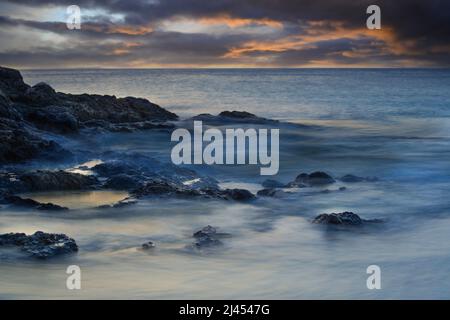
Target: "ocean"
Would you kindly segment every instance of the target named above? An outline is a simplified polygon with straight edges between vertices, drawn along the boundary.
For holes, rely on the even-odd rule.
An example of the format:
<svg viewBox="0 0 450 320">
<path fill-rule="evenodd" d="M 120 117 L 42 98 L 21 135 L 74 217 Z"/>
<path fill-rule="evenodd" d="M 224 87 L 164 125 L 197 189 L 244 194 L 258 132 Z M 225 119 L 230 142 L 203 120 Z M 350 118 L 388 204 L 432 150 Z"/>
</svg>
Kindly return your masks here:
<svg viewBox="0 0 450 320">
<path fill-rule="evenodd" d="M 278 299 L 318 298 L 325 299 L 383 299 L 450 298 L 450 203 L 448 196 L 450 189 L 450 69 L 287 69 L 113 70 L 23 70 L 24 80 L 31 85 L 45 81 L 60 92 L 143 97 L 185 118 L 202 113 L 216 114 L 225 110 L 247 111 L 263 117 L 302 125 L 280 127 L 280 172 L 274 179 L 287 183 L 303 172 L 324 171 L 338 178 L 347 174 L 379 178 L 377 182 L 347 183 L 340 182 L 327 189 L 300 189 L 281 198 L 267 198 L 244 204 L 213 200 L 151 199 L 122 209 L 94 210 L 93 205 L 123 196 L 116 193 L 73 194 L 63 193 L 41 195 L 42 199 L 60 204 L 69 204 L 74 210 L 62 213 L 40 213 L 1 209 L 0 233 L 42 231 L 65 233 L 76 239 L 81 249 L 77 256 L 48 262 L 5 260 L 0 264 L 0 298 L 29 298 Z M 162 161 L 170 161 L 170 134 L 146 131 L 131 133 L 113 133 L 81 139 L 70 137 L 58 142 L 79 149 L 81 163 L 66 163 L 67 168 L 81 164 L 82 154 L 100 154 L 109 151 L 150 155 Z M 242 187 L 254 192 L 259 191 L 265 178 L 258 175 L 259 169 L 246 166 L 194 167 L 196 171 L 213 176 L 225 187 Z M 366 219 L 383 219 L 385 223 L 369 228 L 334 230 L 311 224 L 311 220 L 320 213 L 351 211 Z M 231 235 L 220 250 L 201 255 L 185 249 L 192 241 L 192 232 L 210 224 Z M 73 264 L 81 266 L 83 278 L 82 290 L 70 291 L 65 288 L 66 267 Z M 382 290 L 368 290 L 366 268 L 376 264 L 381 268 Z M 137 249 L 144 241 L 154 241 L 157 247 L 150 253 Z"/>
</svg>

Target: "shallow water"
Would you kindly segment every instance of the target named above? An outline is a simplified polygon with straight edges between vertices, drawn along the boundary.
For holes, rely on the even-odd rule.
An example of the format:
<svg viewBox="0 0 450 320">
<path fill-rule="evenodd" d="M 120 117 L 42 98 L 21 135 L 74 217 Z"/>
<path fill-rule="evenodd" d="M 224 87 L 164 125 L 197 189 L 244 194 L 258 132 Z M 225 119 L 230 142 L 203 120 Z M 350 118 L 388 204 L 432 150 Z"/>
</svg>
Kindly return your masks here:
<svg viewBox="0 0 450 320">
<path fill-rule="evenodd" d="M 268 118 L 277 114 L 293 122 L 307 124 L 311 127 L 281 126 L 280 171 L 275 178 L 283 182 L 292 181 L 299 173 L 324 170 L 337 177 L 350 173 L 361 176 L 377 176 L 380 181 L 354 184 L 340 182 L 327 188 L 296 189 L 278 199 L 262 198 L 247 204 L 208 200 L 144 199 L 134 206 L 105 210 L 86 208 L 54 213 L 14 210 L 4 207 L 1 212 L 0 233 L 11 232 L 33 233 L 37 230 L 67 234 L 77 240 L 80 250 L 77 255 L 43 262 L 3 258 L 0 265 L 0 298 L 7 298 L 275 298 L 352 298 L 356 299 L 373 298 L 450 298 L 450 249 L 450 204 L 448 197 L 450 186 L 450 125 L 448 110 L 450 72 L 423 70 L 357 73 L 350 76 L 348 71 L 286 71 L 261 71 L 256 80 L 250 72 L 224 71 L 181 71 L 177 78 L 176 71 L 106 71 L 102 82 L 88 71 L 71 74 L 75 86 L 70 90 L 67 71 L 27 72 L 24 78 L 46 80 L 62 91 L 85 91 L 151 96 L 178 112 L 186 101 L 185 114 L 194 114 L 204 109 L 214 113 L 222 109 L 246 109 Z M 64 142 L 92 158 L 82 160 L 98 160 L 101 152 L 111 150 L 123 153 L 139 152 L 168 162 L 170 158 L 169 133 L 144 132 L 129 134 L 111 134 Z M 214 176 L 223 187 L 244 187 L 254 192 L 262 188 L 258 167 L 245 166 L 193 167 L 196 171 Z M 335 230 L 310 224 L 318 213 L 352 211 L 366 219 L 383 218 L 385 223 L 362 228 Z M 193 249 L 192 233 L 208 224 L 232 235 L 222 240 L 224 246 L 216 250 L 200 251 Z M 73 292 L 65 288 L 67 265 L 78 264 L 82 270 L 82 290 Z M 366 268 L 374 263 L 382 269 L 382 290 L 368 290 Z M 157 243 L 154 250 L 144 251 L 139 248 L 148 240 Z M 86 193 L 69 199 L 73 204 L 82 203 Z M 369 84 L 380 96 L 365 88 Z M 273 109 L 274 101 L 279 102 L 281 108 Z M 77 164 L 59 165 L 66 169 Z M 348 190 L 338 191 L 344 185 Z"/>
<path fill-rule="evenodd" d="M 63 192 L 59 191 L 22 194 L 21 197 L 26 198 L 30 198 L 41 203 L 51 203 L 71 209 L 84 209 L 107 205 L 113 205 L 129 196 L 128 192 L 105 190 L 97 190 L 95 191 L 65 191 Z"/>
</svg>

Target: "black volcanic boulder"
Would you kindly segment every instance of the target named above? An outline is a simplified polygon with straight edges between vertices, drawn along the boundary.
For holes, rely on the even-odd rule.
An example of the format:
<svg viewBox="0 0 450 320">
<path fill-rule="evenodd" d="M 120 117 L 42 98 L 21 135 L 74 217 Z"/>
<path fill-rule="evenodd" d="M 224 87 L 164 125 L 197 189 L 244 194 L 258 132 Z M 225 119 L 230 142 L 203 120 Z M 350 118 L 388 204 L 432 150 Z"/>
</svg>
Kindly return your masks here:
<svg viewBox="0 0 450 320">
<path fill-rule="evenodd" d="M 82 190 L 88 189 L 98 184 L 99 182 L 97 178 L 93 176 L 84 175 L 76 173 L 72 173 L 60 170 L 61 171 L 45 171 L 40 170 L 21 174 L 18 178 L 27 191 L 37 191 Z"/>
<path fill-rule="evenodd" d="M 30 87 L 30 86 L 24 83 L 22 76 L 18 70 L 13 69 L 4 67 L 0 67 L 0 91 L 8 98 L 12 100 L 23 96 Z"/>
<path fill-rule="evenodd" d="M 335 181 L 331 176 L 324 172 L 318 171 L 310 174 L 304 173 L 301 174 L 296 177 L 295 181 L 289 183 L 287 187 L 303 187 L 322 186 L 331 184 L 335 183 Z"/>
<path fill-rule="evenodd" d="M 218 240 L 221 238 L 226 238 L 231 236 L 230 234 L 217 232 L 217 229 L 209 225 L 196 232 L 194 232 L 193 237 L 197 240 L 194 243 L 194 248 L 199 249 L 211 248 L 223 245 L 222 241 Z"/>
<path fill-rule="evenodd" d="M 78 121 L 68 108 L 63 107 L 49 106 L 51 107 L 39 108 L 28 108 L 22 111 L 22 113 L 25 119 L 26 120 L 32 123 L 38 128 L 42 130 L 51 131 L 59 133 L 72 133 L 78 131 Z"/>
<path fill-rule="evenodd" d="M 17 124 L 11 123 L 8 119 L 0 118 L 0 163 L 15 163 L 24 161 L 39 157 L 51 160 L 59 160 L 71 156 L 71 153 L 63 148 L 55 142 L 50 140 L 46 140 L 35 135 L 24 129 L 19 129 Z"/>
<path fill-rule="evenodd" d="M 117 174 L 108 179 L 104 185 L 104 188 L 116 190 L 129 190 L 136 189 L 142 186 L 144 183 L 142 180 L 134 176 L 129 175 L 125 174 Z"/>
<path fill-rule="evenodd" d="M 243 111 L 223 111 L 217 116 L 205 113 L 192 117 L 191 120 L 202 121 L 206 123 L 213 124 L 232 123 L 255 124 L 276 124 L 280 122 L 276 120 L 266 119 L 268 118 L 259 117 L 251 113 Z"/>
<path fill-rule="evenodd" d="M 378 223 L 383 222 L 378 219 L 366 220 L 361 218 L 356 214 L 352 212 L 344 212 L 342 213 L 321 214 L 315 218 L 312 222 L 315 224 L 333 225 L 354 226 L 359 226 L 365 223 Z"/>
<path fill-rule="evenodd" d="M 255 196 L 250 191 L 243 189 L 227 189 L 223 191 L 223 193 L 227 199 L 238 201 L 247 201 L 255 199 Z"/>
<path fill-rule="evenodd" d="M 53 105 L 57 104 L 60 100 L 55 90 L 49 85 L 43 82 L 40 82 L 27 90 L 23 96 L 20 102 L 26 103 L 30 105 L 37 106 L 46 106 Z"/>
<path fill-rule="evenodd" d="M 17 121 L 20 121 L 22 118 L 21 114 L 19 113 L 17 109 L 12 106 L 8 98 L 2 94 L 1 90 L 0 92 L 0 117 Z"/>
<path fill-rule="evenodd" d="M 36 201 L 32 199 L 24 198 L 18 197 L 20 196 L 6 195 L 8 196 L 4 196 L 2 202 L 7 204 L 11 204 L 16 206 L 21 207 L 40 210 L 47 211 L 64 211 L 68 210 L 68 208 L 53 204 L 54 203 L 41 203 Z"/>
<path fill-rule="evenodd" d="M 138 198 L 142 197 L 153 196 L 186 196 L 190 197 L 193 196 L 200 196 L 201 194 L 199 191 L 191 189 L 182 185 L 160 179 L 150 179 L 142 186 L 131 192 L 132 195 Z"/>
<path fill-rule="evenodd" d="M 45 233 L 41 231 L 37 231 L 37 232 L 29 236 L 23 233 L 12 233 L 0 235 L 0 247 L 18 247 L 30 257 L 41 259 L 45 259 L 61 255 L 74 253 L 78 251 L 78 247 L 75 240 L 63 234 L 53 234 Z"/>
<path fill-rule="evenodd" d="M 260 190 L 257 192 L 257 196 L 266 197 L 272 197 L 276 198 L 281 197 L 286 194 L 283 190 L 276 189 L 272 188 L 268 188 Z"/>
</svg>

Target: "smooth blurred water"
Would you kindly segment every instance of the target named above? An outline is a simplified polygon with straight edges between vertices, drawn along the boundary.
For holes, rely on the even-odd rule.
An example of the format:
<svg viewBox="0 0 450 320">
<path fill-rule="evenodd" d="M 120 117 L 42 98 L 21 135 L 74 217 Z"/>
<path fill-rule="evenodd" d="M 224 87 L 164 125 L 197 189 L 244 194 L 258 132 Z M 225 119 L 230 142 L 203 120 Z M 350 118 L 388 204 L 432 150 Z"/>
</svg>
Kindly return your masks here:
<svg viewBox="0 0 450 320">
<path fill-rule="evenodd" d="M 23 71 L 24 80 L 33 85 L 41 81 L 47 82 L 58 91 L 74 93 L 96 93 L 120 96 L 129 96 L 144 97 L 182 116 L 192 115 L 204 112 L 215 113 L 225 110 L 244 110 L 277 119 L 354 119 L 387 120 L 396 116 L 427 117 L 450 116 L 450 69 L 205 69 L 190 69 L 172 70 L 168 69 L 120 70 L 73 70 Z"/>
<path fill-rule="evenodd" d="M 44 80 L 60 91 L 75 93 L 87 92 L 123 96 L 143 96 L 184 117 L 204 112 L 217 113 L 223 110 L 245 110 L 262 116 L 311 125 L 307 127 L 282 125 L 280 129 L 280 172 L 275 178 L 284 182 L 292 181 L 298 173 L 324 170 L 337 177 L 350 173 L 362 176 L 378 176 L 380 181 L 373 183 L 347 184 L 340 182 L 330 187 L 326 194 L 322 188 L 296 190 L 280 199 L 262 198 L 248 204 L 217 201 L 179 200 L 145 200 L 134 206 L 111 210 L 82 209 L 61 213 L 47 213 L 6 209 L 1 210 L 0 232 L 33 232 L 37 230 L 66 233 L 76 239 L 81 249 L 77 256 L 45 262 L 2 260 L 0 266 L 0 298 L 289 298 L 382 298 L 450 298 L 450 203 L 448 196 L 450 189 L 450 70 L 308 70 L 108 70 L 24 71 L 25 80 L 33 84 Z M 118 133 L 61 142 L 78 149 L 79 153 L 113 151 L 124 153 L 139 152 L 168 162 L 170 157 L 169 133 L 142 132 L 128 134 Z M 193 166 L 195 170 L 214 176 L 225 187 L 243 187 L 254 191 L 262 188 L 258 167 L 201 167 Z M 352 211 L 364 218 L 382 218 L 387 222 L 370 228 L 333 230 L 310 224 L 318 213 Z M 210 223 L 233 236 L 223 240 L 224 248 L 208 253 L 199 253 L 189 249 L 194 231 Z M 80 265 L 83 272 L 83 290 L 76 292 L 65 290 L 65 268 L 72 263 Z M 382 269 L 382 290 L 369 291 L 366 287 L 366 268 L 374 263 Z M 72 193 L 45 196 L 68 204 L 77 202 Z M 140 244 L 152 240 L 158 245 L 152 253 L 139 250 Z M 340 186 L 348 187 L 346 191 L 337 191 Z"/>
</svg>

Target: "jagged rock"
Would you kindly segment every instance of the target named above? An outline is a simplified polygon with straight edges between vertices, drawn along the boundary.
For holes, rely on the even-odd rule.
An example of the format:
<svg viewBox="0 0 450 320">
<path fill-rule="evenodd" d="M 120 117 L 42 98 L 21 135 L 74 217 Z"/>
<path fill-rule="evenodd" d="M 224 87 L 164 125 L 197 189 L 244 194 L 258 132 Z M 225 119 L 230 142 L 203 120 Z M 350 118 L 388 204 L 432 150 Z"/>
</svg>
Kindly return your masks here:
<svg viewBox="0 0 450 320">
<path fill-rule="evenodd" d="M 77 173 L 73 173 L 60 170 L 58 171 L 45 171 L 40 170 L 36 171 L 25 173 L 18 176 L 18 178 L 27 191 L 40 191 L 69 190 L 84 190 L 93 187 L 99 183 L 96 177 L 92 176 L 82 175 Z"/>
<path fill-rule="evenodd" d="M 16 128 L 5 120 L 0 119 L 0 163 L 14 163 L 26 161 L 35 158 L 42 158 L 52 160 L 59 160 L 70 157 L 71 153 L 63 148 L 58 144 L 56 142 L 43 139 L 25 130 Z"/>
<path fill-rule="evenodd" d="M 194 233 L 192 237 L 196 238 L 196 242 L 194 242 L 194 247 L 198 249 L 200 249 L 214 247 L 223 245 L 223 244 L 218 238 L 228 237 L 229 235 L 230 234 L 222 233 L 218 233 L 216 228 L 213 227 L 209 225 Z"/>
<path fill-rule="evenodd" d="M 284 188 L 286 185 L 276 180 L 268 179 L 262 183 L 262 186 L 267 189 L 278 188 Z"/>
<path fill-rule="evenodd" d="M 17 120 L 22 114 L 25 119 L 40 129 L 54 131 L 61 133 L 69 133 L 76 132 L 80 126 L 87 127 L 98 127 L 113 131 L 127 131 L 155 129 L 167 129 L 174 126 L 165 122 L 178 119 L 178 116 L 145 99 L 132 97 L 118 98 L 114 96 L 87 94 L 76 95 L 57 92 L 48 84 L 41 82 L 32 87 L 24 83 L 19 71 L 12 69 L 0 67 L 0 116 Z"/>
<path fill-rule="evenodd" d="M 42 130 L 51 131 L 59 133 L 73 133 L 78 131 L 78 122 L 74 115 L 66 108 L 62 107 L 51 106 L 44 108 L 36 108 L 23 110 L 22 113 L 25 119 L 34 124 L 38 128 Z"/>
<path fill-rule="evenodd" d="M 369 220 L 361 219 L 358 215 L 351 212 L 345 212 L 341 213 L 322 214 L 316 217 L 313 221 L 313 223 L 318 224 L 335 225 L 358 226 L 362 225 L 364 223 L 377 223 L 382 222 L 382 220 L 376 219 Z"/>
<path fill-rule="evenodd" d="M 7 204 L 11 204 L 16 206 L 28 208 L 33 209 L 48 211 L 64 211 L 69 209 L 52 203 L 41 203 L 36 201 L 32 199 L 24 198 L 22 198 L 18 196 L 10 195 L 6 195 L 5 197 L 4 195 L 2 202 Z"/>
<path fill-rule="evenodd" d="M 347 174 L 339 179 L 340 180 L 343 182 L 349 183 L 368 182 L 373 182 L 378 181 L 378 178 L 374 177 L 359 177 L 351 174 Z"/>
<path fill-rule="evenodd" d="M 202 121 L 208 124 L 233 123 L 238 123 L 259 124 L 266 124 L 270 123 L 271 124 L 280 123 L 276 120 L 266 119 L 244 111 L 223 111 L 217 116 L 209 114 L 202 114 L 192 117 L 191 120 Z"/>
<path fill-rule="evenodd" d="M 156 179 L 148 181 L 145 185 L 133 191 L 132 190 L 132 195 L 138 198 L 148 196 L 183 196 L 200 196 L 201 194 L 199 191 L 190 189 L 181 185 L 177 185 L 177 184 L 161 180 Z"/>
<path fill-rule="evenodd" d="M 295 181 L 292 182 L 288 184 L 288 187 L 305 187 L 318 186 L 322 186 L 330 184 L 335 183 L 335 180 L 329 175 L 327 173 L 318 171 L 319 172 L 314 172 L 310 174 L 304 173 L 301 174 L 296 177 Z"/>
<path fill-rule="evenodd" d="M 207 236 L 215 235 L 217 232 L 216 228 L 213 227 L 209 225 L 205 227 L 198 231 L 193 234 L 193 237 L 197 238 Z"/>
<path fill-rule="evenodd" d="M 17 98 L 23 96 L 30 87 L 29 85 L 25 84 L 21 75 L 19 71 L 14 69 L 4 67 L 0 67 L 0 89 L 6 97 L 12 100 Z"/>
<path fill-rule="evenodd" d="M 38 231 L 32 235 L 27 236 L 25 233 L 12 233 L 0 235 L 0 247 L 12 246 L 19 247 L 24 252 L 31 257 L 40 259 L 44 259 L 67 254 L 78 252 L 78 247 L 75 240 L 63 234 L 53 234 L 45 233 L 41 231 Z"/>
<path fill-rule="evenodd" d="M 142 171 L 137 166 L 127 162 L 123 160 L 114 160 L 106 162 L 97 165 L 92 168 L 93 171 L 99 175 L 105 177 L 111 177 L 115 175 L 124 174 L 131 176 L 139 175 Z"/>
<path fill-rule="evenodd" d="M 22 120 L 22 117 L 18 110 L 12 106 L 9 100 L 0 90 L 0 117 L 13 120 L 18 121 Z"/>
<path fill-rule="evenodd" d="M 260 190 L 257 192 L 257 196 L 268 197 L 280 197 L 284 195 L 285 193 L 284 191 L 272 188 L 268 188 Z"/>
<path fill-rule="evenodd" d="M 19 99 L 21 102 L 25 102 L 30 105 L 37 106 L 45 106 L 54 105 L 58 103 L 59 99 L 57 94 L 55 90 L 49 85 L 43 82 L 40 82 L 27 90 L 23 96 Z"/>
<path fill-rule="evenodd" d="M 250 191 L 243 189 L 227 189 L 223 191 L 223 194 L 228 198 L 232 200 L 239 201 L 247 201 L 255 199 L 255 197 Z"/>
<path fill-rule="evenodd" d="M 149 241 L 149 242 L 142 244 L 142 249 L 147 250 L 154 249 L 156 246 L 153 242 Z"/>
<path fill-rule="evenodd" d="M 108 179 L 104 185 L 104 188 L 116 190 L 129 190 L 136 189 L 142 186 L 144 184 L 138 178 L 125 174 L 118 174 Z"/>
</svg>

